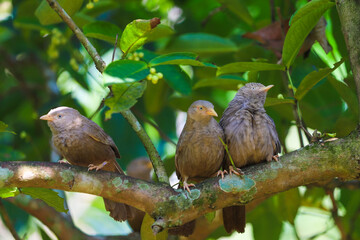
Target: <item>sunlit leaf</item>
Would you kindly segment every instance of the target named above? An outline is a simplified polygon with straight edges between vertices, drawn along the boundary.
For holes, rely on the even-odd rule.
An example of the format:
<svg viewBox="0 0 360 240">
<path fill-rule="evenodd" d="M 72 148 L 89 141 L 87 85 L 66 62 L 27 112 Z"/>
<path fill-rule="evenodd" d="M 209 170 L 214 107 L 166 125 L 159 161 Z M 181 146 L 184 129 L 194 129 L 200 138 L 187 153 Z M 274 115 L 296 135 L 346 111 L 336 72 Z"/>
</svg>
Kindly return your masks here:
<svg viewBox="0 0 360 240">
<path fill-rule="evenodd" d="M 38 7 L 35 12 L 36 17 L 39 19 L 40 23 L 44 25 L 48 25 L 62 22 L 62 20 L 55 11 L 51 8 L 46 0 L 42 0 L 42 1 Z M 66 11 L 69 16 L 73 16 L 81 7 L 83 2 L 83 0 L 58 0 L 58 2 L 62 8 Z"/>
<path fill-rule="evenodd" d="M 304 41 L 308 35 L 314 27 L 318 22 L 322 15 L 330 8 L 336 4 L 327 0 L 316 0 L 308 3 L 303 7 L 297 11 L 292 20 L 291 25 L 287 33 L 285 38 L 283 47 L 282 56 L 283 64 L 288 68 L 290 67 L 293 61 L 297 55 Z"/>
<path fill-rule="evenodd" d="M 208 53 L 215 54 L 233 52 L 237 51 L 237 47 L 235 43 L 228 39 L 220 37 L 215 35 L 203 33 L 187 33 L 189 34 L 184 34 L 174 39 L 167 47 L 166 51 L 173 52 L 194 52 L 199 54 L 202 53 Z"/>
<path fill-rule="evenodd" d="M 264 105 L 266 107 L 272 106 L 280 104 L 294 104 L 294 99 L 283 99 L 267 97 Z"/>
<path fill-rule="evenodd" d="M 167 54 L 159 56 L 153 59 L 149 62 L 149 66 L 167 65 L 171 64 L 172 65 L 183 65 L 200 66 L 204 66 L 216 68 L 216 66 L 212 64 L 208 63 L 204 63 L 198 60 L 197 59 L 197 55 L 193 53 L 169 53 L 171 54 Z"/>
<path fill-rule="evenodd" d="M 102 40 L 106 41 L 110 43 L 115 44 L 116 37 L 117 33 L 120 37 L 122 31 L 121 30 L 118 26 L 114 24 L 109 22 L 97 21 L 98 22 L 93 22 L 88 24 L 83 27 L 83 32 L 85 36 Z"/>
<path fill-rule="evenodd" d="M 106 119 L 110 119 L 112 114 L 115 113 L 129 109 L 131 107 L 136 104 L 138 98 L 141 97 L 144 92 L 145 91 L 147 82 L 145 81 L 142 81 L 138 82 L 128 83 L 116 84 L 112 85 L 112 91 L 113 95 L 112 97 L 105 100 L 105 105 L 109 107 L 111 109 L 107 111 L 106 110 L 105 116 L 106 114 Z"/>
<path fill-rule="evenodd" d="M 333 68 L 327 68 L 321 69 L 318 71 L 314 71 L 308 74 L 301 82 L 299 86 L 296 91 L 295 96 L 296 99 L 301 100 L 310 90 L 312 88 L 320 81 L 331 73 L 343 63 L 345 59 L 343 59 L 336 63 L 335 63 Z"/>
<path fill-rule="evenodd" d="M 40 188 L 21 188 L 21 193 L 29 195 L 33 198 L 36 199 L 40 199 L 59 212 L 63 212 L 67 213 L 68 210 L 64 208 L 64 199 L 58 195 L 58 193 L 50 189 Z"/>
<path fill-rule="evenodd" d="M 168 236 L 168 234 L 167 230 L 165 230 L 155 235 L 153 232 L 151 227 L 152 225 L 155 221 L 150 215 L 146 213 L 143 219 L 143 221 L 141 227 L 140 235 L 142 240 L 166 240 Z"/>
<path fill-rule="evenodd" d="M 4 198 L 13 197 L 19 194 L 18 188 L 14 187 L 10 188 L 0 188 L 0 198 Z"/>
<path fill-rule="evenodd" d="M 17 134 L 15 132 L 8 130 L 7 129 L 8 125 L 1 121 L 0 122 L 0 134 L 2 132 L 6 132 L 14 134 Z"/>
<path fill-rule="evenodd" d="M 234 63 L 230 63 L 218 68 L 217 75 L 218 76 L 223 74 L 234 73 L 244 72 L 251 71 L 263 71 L 280 70 L 284 71 L 285 67 L 281 65 L 259 62 L 236 62 Z"/>
<path fill-rule="evenodd" d="M 160 18 L 154 18 L 149 20 L 138 19 L 133 21 L 127 25 L 121 37 L 120 43 L 120 47 L 124 54 L 126 55 L 129 53 L 133 52 L 140 47 L 146 43 L 146 42 L 155 40 L 172 34 L 173 30 L 169 27 L 164 25 L 160 25 Z"/>
<path fill-rule="evenodd" d="M 228 90 L 236 90 L 243 85 L 247 83 L 248 82 L 244 79 L 238 76 L 232 75 L 222 75 L 222 76 L 211 78 L 203 79 L 197 82 L 196 83 L 193 87 L 193 89 L 196 89 L 206 87 L 213 87 L 220 88 Z"/>
<path fill-rule="evenodd" d="M 138 81 L 144 79 L 149 74 L 149 70 L 147 65 L 146 63 L 141 61 L 127 60 L 119 60 L 111 63 L 107 66 L 103 73 L 105 86 L 106 86 L 119 83 L 128 83 Z"/>
</svg>

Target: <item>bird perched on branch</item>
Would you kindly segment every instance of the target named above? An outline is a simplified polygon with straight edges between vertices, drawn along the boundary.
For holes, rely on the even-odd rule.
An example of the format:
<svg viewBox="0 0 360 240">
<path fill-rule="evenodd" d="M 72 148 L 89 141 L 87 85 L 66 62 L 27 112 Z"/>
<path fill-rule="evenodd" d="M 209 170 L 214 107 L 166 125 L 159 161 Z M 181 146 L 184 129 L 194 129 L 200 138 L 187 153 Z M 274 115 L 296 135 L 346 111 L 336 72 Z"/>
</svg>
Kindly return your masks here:
<svg viewBox="0 0 360 240">
<path fill-rule="evenodd" d="M 81 166 L 88 167 L 88 170 L 102 170 L 124 174 L 124 173 L 115 158 L 120 158 L 120 154 L 112 138 L 104 132 L 104 130 L 95 123 L 82 115 L 75 109 L 67 107 L 59 107 L 49 111 L 49 113 L 40 117 L 41 120 L 45 120 L 47 121 L 52 133 L 52 142 L 58 152 L 71 164 Z M 132 218 L 133 216 L 129 206 L 122 203 L 112 201 L 104 198 L 104 201 L 106 210 L 110 212 L 111 217 L 118 221 L 123 221 Z"/>
<path fill-rule="evenodd" d="M 229 169 L 229 173 L 242 174 L 240 168 L 245 166 L 273 160 L 278 161 L 277 154 L 281 151 L 281 147 L 280 143 L 274 122 L 266 113 L 264 106 L 267 92 L 273 85 L 265 86 L 259 83 L 249 83 L 239 89 L 234 99 L 230 102 L 228 107 L 224 112 L 220 122 L 225 134 L 225 141 L 235 166 L 238 169 L 234 169 L 228 155 L 225 156 L 224 167 Z M 224 226 L 227 232 L 234 230 L 241 232 L 245 232 L 245 205 L 223 208 L 223 214 Z"/>
<path fill-rule="evenodd" d="M 191 104 L 187 112 L 187 120 L 178 142 L 176 149 L 175 161 L 176 173 L 179 179 L 183 181 L 183 188 L 190 193 L 190 187 L 195 185 L 187 182 L 189 181 L 198 182 L 216 175 L 222 164 L 224 156 L 224 148 L 219 138 L 224 139 L 224 134 L 222 129 L 213 116 L 217 116 L 212 103 L 202 100 L 198 100 Z M 193 220 L 192 222 L 185 224 L 189 230 L 188 232 L 192 233 L 195 223 Z M 180 235 L 190 235 L 188 234 L 184 234 L 184 230 Z M 170 233 L 174 232 L 169 230 Z"/>
</svg>

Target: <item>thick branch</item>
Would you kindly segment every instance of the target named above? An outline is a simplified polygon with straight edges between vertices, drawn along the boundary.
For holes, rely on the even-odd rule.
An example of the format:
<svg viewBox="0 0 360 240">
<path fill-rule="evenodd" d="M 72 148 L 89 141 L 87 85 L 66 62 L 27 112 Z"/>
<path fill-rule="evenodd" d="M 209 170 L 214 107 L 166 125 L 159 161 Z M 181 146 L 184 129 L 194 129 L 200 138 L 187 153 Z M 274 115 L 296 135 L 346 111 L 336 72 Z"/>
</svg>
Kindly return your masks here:
<svg viewBox="0 0 360 240">
<path fill-rule="evenodd" d="M 360 52 L 359 40 L 360 38 L 360 14 L 359 16 L 360 8 L 360 2 L 352 0 L 337 0 L 336 3 L 337 8 L 341 23 L 343 33 L 350 58 L 350 61 L 356 86 L 358 101 L 360 103 Z M 359 115 L 359 119 L 358 123 L 360 123 L 360 113 Z M 360 112 L 360 104 L 359 105 L 359 114 Z"/>
<path fill-rule="evenodd" d="M 280 162 L 274 162 L 255 165 L 244 169 L 246 175 L 243 179 L 236 176 L 227 176 L 222 180 L 218 178 L 212 178 L 198 184 L 196 188 L 191 191 L 191 195 L 180 189 L 174 190 L 169 185 L 162 183 L 151 183 L 119 174 L 101 171 L 97 172 L 88 172 L 86 168 L 68 165 L 63 165 L 55 163 L 33 162 L 0 162 L 0 187 L 38 187 L 59 189 L 67 191 L 90 193 L 128 204 L 148 213 L 157 220 L 154 225 L 161 228 L 176 226 L 180 225 L 212 211 L 236 204 L 244 204 L 299 186 L 313 183 L 330 181 L 336 177 L 346 180 L 358 179 L 360 175 L 360 140 L 356 131 L 349 136 L 336 141 L 310 145 L 281 157 Z"/>
<path fill-rule="evenodd" d="M 131 111 L 132 110 L 126 110 L 121 112 L 124 118 L 128 121 L 135 131 L 141 140 L 145 147 L 149 155 L 150 160 L 151 160 L 156 174 L 160 182 L 170 183 L 169 182 L 165 169 L 164 165 L 156 149 L 147 134 Z M 47 0 L 51 8 L 53 8 L 74 33 L 81 43 L 85 48 L 92 58 L 99 72 L 102 73 L 106 67 L 105 63 L 97 52 L 97 51 L 71 18 L 56 0 Z"/>
</svg>

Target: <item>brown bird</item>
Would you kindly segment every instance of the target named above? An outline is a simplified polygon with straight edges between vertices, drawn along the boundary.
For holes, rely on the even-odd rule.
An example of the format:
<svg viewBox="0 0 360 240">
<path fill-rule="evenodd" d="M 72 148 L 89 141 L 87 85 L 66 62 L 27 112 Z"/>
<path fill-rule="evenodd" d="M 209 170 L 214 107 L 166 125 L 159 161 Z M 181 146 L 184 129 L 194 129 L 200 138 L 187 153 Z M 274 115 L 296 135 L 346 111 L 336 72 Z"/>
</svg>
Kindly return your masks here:
<svg viewBox="0 0 360 240">
<path fill-rule="evenodd" d="M 192 103 L 187 112 L 187 118 L 186 123 L 180 137 L 177 145 L 175 159 L 176 173 L 179 179 L 183 181 L 183 188 L 190 193 L 190 187 L 195 185 L 187 182 L 189 181 L 198 182 L 216 175 L 222 164 L 224 156 L 224 148 L 219 138 L 224 139 L 224 134 L 222 129 L 213 116 L 217 116 L 212 103 L 203 100 L 199 100 Z M 195 227 L 195 220 L 180 227 L 180 230 L 183 226 L 188 228 L 187 234 L 183 232 L 177 234 L 183 235 L 190 235 Z"/>
<path fill-rule="evenodd" d="M 101 169 L 105 171 L 124 173 L 115 158 L 120 158 L 119 151 L 111 137 L 104 132 L 104 130 L 95 123 L 82 115 L 75 109 L 67 107 L 59 107 L 49 111 L 49 113 L 40 117 L 41 120 L 46 120 L 52 132 L 52 142 L 57 151 L 71 164 L 81 166 L 88 167 L 88 170 L 97 170 Z M 128 205 L 112 201 L 104 198 L 104 201 L 106 210 L 110 212 L 111 217 L 118 221 L 123 221 L 132 218 L 133 215 Z"/>
<path fill-rule="evenodd" d="M 220 121 L 220 125 L 224 130 L 226 142 L 231 156 L 236 167 L 240 168 L 245 166 L 267 161 L 268 163 L 273 159 L 278 161 L 277 154 L 281 151 L 281 147 L 280 143 L 274 122 L 266 113 L 264 106 L 267 92 L 273 85 L 265 86 L 259 83 L 249 83 L 239 89 L 234 99 L 230 102 L 228 107 L 225 111 Z M 235 206 L 223 209 L 223 214 L 224 226 L 227 232 L 234 230 L 240 232 L 244 232 L 245 228 L 245 206 Z M 229 168 L 229 173 L 242 174 L 241 170 L 233 168 L 228 156 L 226 154 L 224 166 Z"/>
<path fill-rule="evenodd" d="M 136 178 L 141 179 L 147 181 L 151 181 L 151 178 L 152 164 L 148 158 L 144 157 L 140 157 L 130 162 L 130 163 L 127 167 L 127 175 Z M 132 212 L 135 216 L 131 219 L 128 219 L 129 224 L 135 232 L 140 232 L 142 223 L 145 213 L 146 212 L 144 212 L 132 207 L 130 207 Z"/>
</svg>

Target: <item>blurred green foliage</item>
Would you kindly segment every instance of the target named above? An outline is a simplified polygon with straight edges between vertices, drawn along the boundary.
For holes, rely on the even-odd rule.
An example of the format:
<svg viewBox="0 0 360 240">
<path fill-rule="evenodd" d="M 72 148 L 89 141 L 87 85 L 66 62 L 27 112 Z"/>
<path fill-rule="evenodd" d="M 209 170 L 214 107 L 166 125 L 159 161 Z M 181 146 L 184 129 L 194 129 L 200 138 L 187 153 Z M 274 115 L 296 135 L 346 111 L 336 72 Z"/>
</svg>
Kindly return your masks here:
<svg viewBox="0 0 360 240">
<path fill-rule="evenodd" d="M 299 141 L 297 136 L 289 136 L 289 129 L 295 125 L 292 105 L 298 100 L 303 119 L 307 127 L 321 132 L 336 133 L 338 137 L 344 137 L 356 127 L 359 112 L 354 83 L 338 16 L 333 2 L 325 0 L 311 2 L 290 0 L 197 0 L 177 1 L 173 0 L 121 1 L 110 0 L 90 1 L 77 0 L 60 2 L 68 7 L 70 14 L 108 64 L 103 75 L 97 72 L 90 57 L 70 30 L 47 5 L 46 0 L 0 0 L 0 160 L 57 161 L 58 157 L 51 153 L 49 128 L 38 118 L 50 109 L 62 105 L 73 107 L 88 117 L 92 116 L 109 91 L 107 86 L 113 85 L 113 96 L 105 100 L 105 107 L 92 118 L 108 132 L 116 143 L 122 156 L 120 163 L 124 169 L 133 158 L 146 155 L 145 149 L 130 126 L 117 111 L 131 107 L 135 114 L 143 124 L 165 162 L 167 170 L 173 172 L 175 147 L 164 136 L 176 142 L 178 134 L 177 118 L 179 111 L 185 111 L 194 100 L 203 99 L 213 102 L 218 113 L 222 113 L 238 88 L 251 81 L 276 85 L 269 91 L 266 107 L 268 113 L 274 119 L 284 151 L 294 148 L 285 144 L 288 136 L 292 143 Z M 268 199 L 249 214 L 248 222 L 252 223 L 254 239 L 284 239 L 308 236 L 306 232 L 296 232 L 296 226 L 301 223 L 302 206 L 331 212 L 332 206 L 327 203 L 328 197 L 322 189 L 308 188 L 303 191 L 294 189 Z M 359 191 L 342 189 L 337 198 L 345 230 L 354 239 L 360 239 L 359 218 L 360 207 Z M 306 48 L 303 41 L 322 16 L 326 18 L 327 26 L 320 30 L 324 36 L 315 40 L 329 42 L 333 50 L 327 54 L 314 40 Z M 256 38 L 247 38 L 244 34 L 258 32 L 278 20 L 289 20 L 292 16 L 291 23 L 295 26 L 288 31 L 283 28 L 272 28 Z M 25 213 L 11 215 L 17 229 L 26 229 L 29 224 Z M 222 227 L 212 234 L 212 238 L 227 235 Z M 290 235 L 286 235 L 286 221 L 295 229 Z M 294 97 L 285 70 L 290 73 L 295 93 Z M 118 37 L 115 61 L 111 63 L 117 33 Z M 339 236 L 330 214 L 331 229 Z M 20 210 L 7 204 L 10 213 Z M 161 18 L 161 24 L 150 22 L 156 17 Z M 277 65 L 283 52 L 283 65 Z M 326 236 L 327 232 L 319 231 L 319 237 Z M 275 38 L 270 33 L 280 32 Z M 281 52 L 286 31 L 285 46 Z"/>
</svg>

